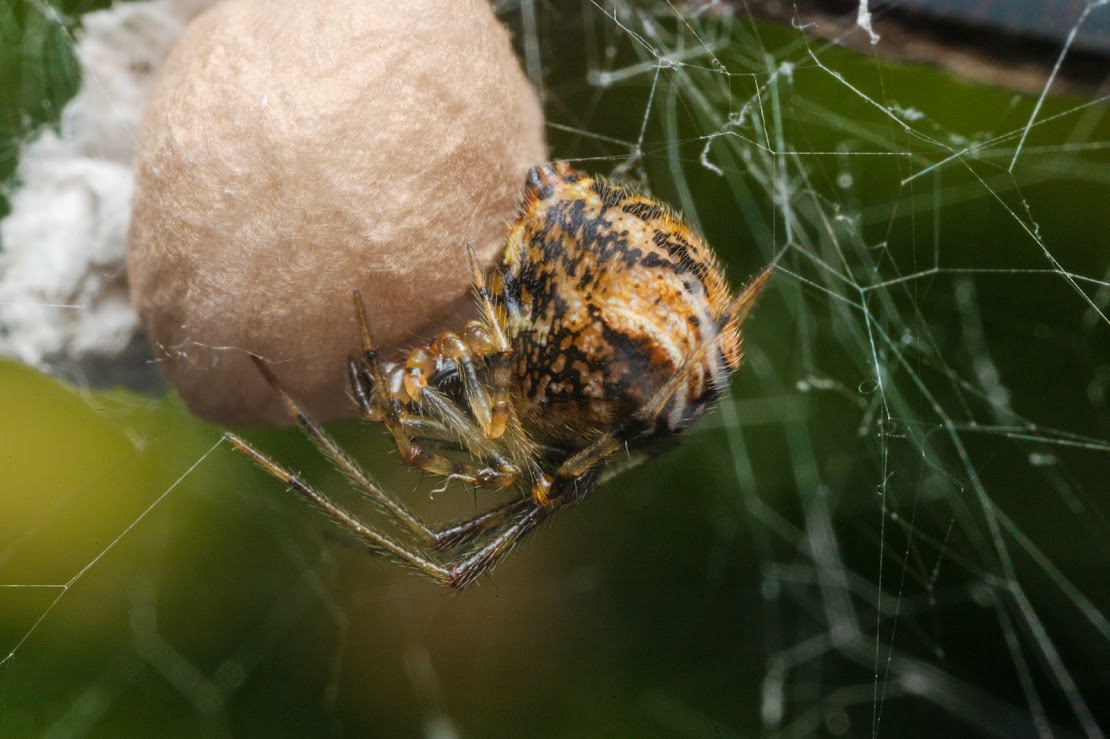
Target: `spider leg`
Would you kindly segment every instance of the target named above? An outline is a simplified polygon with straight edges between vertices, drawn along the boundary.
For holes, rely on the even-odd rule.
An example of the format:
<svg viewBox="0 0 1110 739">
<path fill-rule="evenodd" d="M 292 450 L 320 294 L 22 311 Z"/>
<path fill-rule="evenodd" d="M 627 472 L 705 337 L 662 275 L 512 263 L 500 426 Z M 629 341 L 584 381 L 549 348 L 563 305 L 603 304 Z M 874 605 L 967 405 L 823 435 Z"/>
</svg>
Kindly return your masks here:
<svg viewBox="0 0 1110 739">
<path fill-rule="evenodd" d="M 454 365 L 462 382 L 467 406 L 482 435 L 488 440 L 495 440 L 504 436 L 510 423 L 511 409 L 508 399 L 508 387 L 511 380 L 512 349 L 499 345 L 500 328 L 492 332 L 484 322 L 475 320 L 467 323 L 461 333 L 443 332 L 435 340 L 424 346 L 417 347 L 410 352 L 404 366 L 403 385 L 408 396 L 419 403 L 440 366 L 441 358 Z M 488 376 L 490 383 L 488 388 L 484 376 Z"/>
<path fill-rule="evenodd" d="M 582 477 L 600 463 L 620 449 L 625 441 L 621 437 L 621 428 L 614 432 L 606 433 L 589 445 L 566 459 L 555 472 L 555 479 L 567 481 Z"/>
<path fill-rule="evenodd" d="M 737 331 L 746 319 L 760 294 L 775 271 L 775 266 L 773 263 L 751 279 L 734 299 L 730 307 L 729 313 L 730 317 L 724 332 Z"/>
<path fill-rule="evenodd" d="M 533 505 L 511 517 L 491 539 L 484 541 L 474 549 L 466 552 L 454 560 L 447 567 L 450 585 L 457 589 L 462 589 L 493 567 L 502 559 L 530 532 L 552 514 L 553 509 L 540 507 Z"/>
<path fill-rule="evenodd" d="M 380 423 L 384 420 L 381 413 L 375 406 L 375 383 L 367 368 L 361 365 L 353 358 L 348 358 L 349 378 L 353 397 L 359 409 L 361 418 L 366 421 Z M 408 414 L 399 417 L 399 421 L 411 437 L 453 444 L 461 449 L 459 442 L 459 433 L 450 429 L 438 420 L 419 415 Z"/>
<path fill-rule="evenodd" d="M 429 388 L 422 393 L 418 406 L 422 408 L 430 406 L 445 414 L 439 418 L 429 419 L 411 414 L 402 404 L 396 403 L 393 409 L 393 434 L 403 461 L 408 464 L 424 471 L 443 476 L 457 478 L 471 484 L 482 486 L 506 487 L 516 482 L 520 476 L 520 469 L 508 461 L 502 453 L 488 443 L 471 424 L 456 426 L 455 421 L 466 421 L 460 416 L 456 420 L 449 413 L 459 414 L 453 404 L 436 391 Z M 414 428 L 438 422 L 439 428 L 448 433 L 454 431 L 454 440 L 462 444 L 479 463 L 461 461 L 444 456 L 419 443 Z"/>
<path fill-rule="evenodd" d="M 500 438 L 505 432 L 510 419 L 509 386 L 512 379 L 511 370 L 512 348 L 502 328 L 504 320 L 503 311 L 499 311 L 493 300 L 493 293 L 500 293 L 496 287 L 492 293 L 478 262 L 472 244 L 467 243 L 466 248 L 467 258 L 471 273 L 472 286 L 484 321 L 485 334 L 488 338 L 490 387 L 489 391 L 490 425 L 482 428 L 490 438 Z"/>
<path fill-rule="evenodd" d="M 557 505 L 546 507 L 535 506 L 529 497 L 511 501 L 490 512 L 442 529 L 437 535 L 436 547 L 447 549 L 472 541 L 480 535 L 494 532 L 492 538 L 484 539 L 456 557 L 446 566 L 430 556 L 366 525 L 295 475 L 234 434 L 227 432 L 225 437 L 232 447 L 249 458 L 262 469 L 286 484 L 312 506 L 323 513 L 337 525 L 355 536 L 373 551 L 386 555 L 415 569 L 441 584 L 461 590 L 503 559 L 529 532 L 552 515 L 559 507 L 580 501 L 586 493 L 556 501 Z"/>
<path fill-rule="evenodd" d="M 417 403 L 419 408 L 430 413 L 446 429 L 454 433 L 454 437 L 476 458 L 484 459 L 505 472 L 511 483 L 520 477 L 520 469 L 507 458 L 501 445 L 487 438 L 475 424 L 461 410 L 457 405 L 437 390 L 427 386 L 421 393 Z"/>
<path fill-rule="evenodd" d="M 418 347 L 411 352 L 406 363 L 404 381 L 405 387 L 411 397 L 418 400 L 428 386 L 428 377 L 436 372 L 437 356 L 451 361 L 455 366 L 462 381 L 465 396 L 472 415 L 488 438 L 497 438 L 491 432 L 491 399 L 481 379 L 477 361 L 488 353 L 491 339 L 480 322 L 474 321 L 467 324 L 461 336 L 452 331 L 442 332 L 428 347 Z"/>
<path fill-rule="evenodd" d="M 512 485 L 521 475 L 521 465 L 506 458 L 505 448 L 481 427 L 484 412 L 486 425 L 490 416 L 490 405 L 474 357 L 483 357 L 491 341 L 480 322 L 468 324 L 464 333 L 466 340 L 451 332 L 442 333 L 431 345 L 416 347 L 408 356 L 403 373 L 404 395 L 423 411 L 428 412 L 476 457 L 486 460 L 487 465 L 464 465 L 462 469 L 455 463 L 418 445 L 407 429 L 421 424 L 400 399 L 385 396 L 385 388 L 391 385 L 378 362 L 361 295 L 355 291 L 354 302 L 363 340 L 363 361 L 350 360 L 347 364 L 353 395 L 365 419 L 385 423 L 406 463 L 436 474 L 460 476 L 475 484 Z M 458 368 L 471 412 L 478 420 L 477 425 L 446 397 L 428 384 L 428 378 L 436 372 L 437 356 L 450 360 Z M 532 458 L 531 450 L 518 443 L 514 447 L 524 450 L 524 454 L 509 452 L 514 458 Z"/>
<path fill-rule="evenodd" d="M 448 448 L 455 451 L 464 452 L 469 450 L 460 443 L 456 434 L 452 433 L 449 429 L 434 419 L 414 415 L 400 418 L 402 424 L 411 437 L 417 440 L 430 442 L 440 447 Z"/>
<path fill-rule="evenodd" d="M 487 439 L 501 439 L 509 426 L 511 414 L 509 387 L 512 380 L 511 365 L 513 350 L 502 328 L 503 316 L 499 313 L 471 245 L 466 246 L 472 285 L 483 320 L 469 321 L 461 333 L 444 332 L 428 345 L 416 348 L 409 355 L 405 364 L 404 385 L 409 396 L 418 401 L 428 386 L 430 376 L 435 373 L 440 358 L 450 361 L 455 366 L 462 381 L 467 404 L 474 419 Z M 478 362 L 485 366 L 490 384 L 486 386 Z M 360 319 L 365 325 L 364 310 L 359 306 Z"/>
<path fill-rule="evenodd" d="M 430 541 L 434 538 L 432 532 L 424 522 L 401 503 L 381 490 L 357 464 L 307 414 L 285 390 L 270 369 L 260 357 L 251 354 L 252 361 L 278 396 L 286 411 L 306 433 L 324 454 L 365 493 L 422 541 Z M 251 455 L 260 464 L 259 459 Z M 265 467 L 272 472 L 271 467 Z"/>
<path fill-rule="evenodd" d="M 531 479 L 536 479 L 533 462 L 537 451 L 513 413 L 509 398 L 513 350 L 502 329 L 503 321 L 475 257 L 473 247 L 467 244 L 467 253 L 472 275 L 472 283 L 484 320 L 469 322 L 461 333 L 445 332 L 433 341 L 410 351 L 403 367 L 391 372 L 392 378 L 383 373 L 370 333 L 361 294 L 355 290 L 354 302 L 363 344 L 362 366 L 352 359 L 348 366 L 354 396 L 365 419 L 384 422 L 395 438 L 402 459 L 423 469 L 440 474 L 453 474 L 441 460 L 430 460 L 408 448 L 414 440 L 403 438 L 407 403 L 412 402 L 422 411 L 431 411 L 443 424 L 456 432 L 460 441 L 476 456 L 490 462 L 483 477 L 500 486 L 512 485 L 526 469 Z M 430 381 L 441 368 L 441 360 L 451 363 L 458 371 L 472 420 L 463 414 L 456 405 L 430 386 Z M 483 373 L 488 377 L 490 388 L 485 383 Z"/>
<path fill-rule="evenodd" d="M 480 537 L 496 529 L 515 516 L 534 506 L 530 498 L 523 497 L 506 502 L 487 512 L 459 522 L 445 526 L 435 531 L 435 540 L 431 546 L 438 551 L 449 551 Z"/>
<path fill-rule="evenodd" d="M 406 361 L 403 378 L 403 394 L 422 412 L 429 413 L 457 434 L 457 438 L 478 458 L 487 460 L 490 466 L 489 481 L 504 487 L 520 479 L 523 470 L 531 471 L 538 451 L 521 427 L 510 407 L 506 406 L 506 421 L 495 438 L 482 423 L 482 408 L 489 410 L 488 390 L 481 379 L 473 359 L 485 356 L 494 366 L 503 358 L 507 374 L 509 355 L 485 355 L 467 348 L 468 344 L 455 333 L 446 332 L 428 345 L 414 349 Z M 463 380 L 464 395 L 474 420 L 465 414 L 461 408 L 431 385 L 431 379 L 439 366 L 439 357 L 454 364 Z M 391 414 L 403 418 L 409 411 L 405 404 L 398 401 L 393 403 L 393 409 L 384 414 L 387 428 L 392 421 Z M 486 330 L 479 322 L 471 322 L 464 333 L 469 336 L 481 334 L 486 337 L 474 342 L 488 344 Z M 399 440 L 398 447 L 404 457 L 404 440 Z"/>
<path fill-rule="evenodd" d="M 311 505 L 374 551 L 388 556 L 419 571 L 439 583 L 458 589 L 464 588 L 497 564 L 530 532 L 562 507 L 580 502 L 592 491 L 595 478 L 587 473 L 571 482 L 587 481 L 581 488 L 568 489 L 553 500 L 551 506 L 537 506 L 529 497 L 510 501 L 488 512 L 443 528 L 434 533 L 431 545 L 432 550 L 450 550 L 466 544 L 472 545 L 445 564 L 437 561 L 431 553 L 407 545 L 363 523 L 343 508 L 239 437 L 229 432 L 224 436 L 234 449 L 248 457 L 263 470 L 285 483 Z"/>
<path fill-rule="evenodd" d="M 418 469 L 438 475 L 458 478 L 475 485 L 488 485 L 505 486 L 514 483 L 519 473 L 515 468 L 480 464 L 470 464 L 452 460 L 421 445 L 406 429 L 405 419 L 413 416 L 402 401 L 392 393 L 387 376 L 378 360 L 376 348 L 369 330 L 365 308 L 360 292 L 355 290 L 354 302 L 363 345 L 362 368 L 353 359 L 348 365 L 348 372 L 351 377 L 354 395 L 364 417 L 383 423 L 392 436 L 403 462 Z M 421 366 L 415 370 L 406 366 L 405 383 L 414 375 L 426 380 L 427 361 L 421 352 L 431 355 L 425 348 L 418 348 L 409 355 L 408 365 L 419 362 Z M 400 390 L 411 398 L 416 397 L 406 390 Z"/>
<path fill-rule="evenodd" d="M 474 524 L 481 528 L 471 538 L 492 531 L 496 532 L 489 538 L 480 539 L 446 566 L 451 576 L 450 584 L 457 589 L 465 587 L 497 564 L 529 533 L 538 525 L 548 519 L 559 509 L 579 503 L 587 497 L 595 487 L 596 475 L 589 472 L 573 480 L 546 506 L 536 505 L 531 498 L 523 498 L 505 505 L 500 510 L 507 510 L 507 519 L 500 524 L 500 528 L 482 523 Z M 471 522 L 465 522 L 459 526 L 466 526 Z"/>
<path fill-rule="evenodd" d="M 380 424 L 383 420 L 382 413 L 375 403 L 377 395 L 376 384 L 373 376 L 368 368 L 353 357 L 349 357 L 347 363 L 349 384 L 352 397 L 359 409 L 361 418 L 364 420 Z"/>
<path fill-rule="evenodd" d="M 425 386 L 416 402 L 418 407 L 435 415 L 442 425 L 454 431 L 457 439 L 476 458 L 487 460 L 491 468 L 501 474 L 496 478 L 490 471 L 485 472 L 488 481 L 502 488 L 515 483 L 527 472 L 527 479 L 531 482 L 542 479 L 545 475 L 536 461 L 539 456 L 539 449 L 524 432 L 515 416 L 511 414 L 506 433 L 499 440 L 491 440 L 485 436 L 472 420 L 466 417 L 455 403 L 433 388 Z"/>
<path fill-rule="evenodd" d="M 225 437 L 235 449 L 249 458 L 262 469 L 291 487 L 296 493 L 342 528 L 350 532 L 374 551 L 388 555 L 400 562 L 414 568 L 442 584 L 454 585 L 455 575 L 447 568 L 430 557 L 393 539 L 389 536 L 365 525 L 344 509 L 337 505 L 292 473 L 252 447 L 248 442 L 231 433 L 226 433 Z"/>
<path fill-rule="evenodd" d="M 625 422 L 612 431 L 603 433 L 596 440 L 564 460 L 552 475 L 542 474 L 534 476 L 531 491 L 531 498 L 538 507 L 549 508 L 553 507 L 564 494 L 566 486 L 584 477 L 593 471 L 607 458 L 622 448 L 626 428 L 631 428 L 631 423 Z"/>
</svg>

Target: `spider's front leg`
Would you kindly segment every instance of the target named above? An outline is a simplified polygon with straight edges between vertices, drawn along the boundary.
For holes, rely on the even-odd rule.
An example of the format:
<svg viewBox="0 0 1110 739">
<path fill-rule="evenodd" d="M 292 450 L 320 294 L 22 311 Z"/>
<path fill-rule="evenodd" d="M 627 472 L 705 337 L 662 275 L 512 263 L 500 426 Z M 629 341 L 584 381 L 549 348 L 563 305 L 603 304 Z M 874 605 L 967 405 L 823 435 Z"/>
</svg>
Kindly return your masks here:
<svg viewBox="0 0 1110 739">
<path fill-rule="evenodd" d="M 490 387 L 487 398 L 490 409 L 490 421 L 488 426 L 483 424 L 483 430 L 489 439 L 498 438 L 504 435 L 509 425 L 511 410 L 509 399 L 509 385 L 512 380 L 511 365 L 513 350 L 502 328 L 504 317 L 494 301 L 494 293 L 500 295 L 500 280 L 491 292 L 477 259 L 472 244 L 467 243 L 466 252 L 471 274 L 472 287 L 485 323 L 478 326 L 482 329 L 477 337 L 482 339 L 481 347 L 489 360 Z"/>
<path fill-rule="evenodd" d="M 402 377 L 405 393 L 401 393 L 382 373 L 369 331 L 365 308 L 359 291 L 355 290 L 355 306 L 364 345 L 364 361 L 382 399 L 400 394 L 402 403 L 409 400 L 421 405 L 431 377 L 436 374 L 440 359 L 447 360 L 457 368 L 469 411 L 486 439 L 492 440 L 502 438 L 508 428 L 511 415 L 508 390 L 512 379 L 511 372 L 512 348 L 502 328 L 502 321 L 472 246 L 467 244 L 466 249 L 473 290 L 483 319 L 469 321 L 461 332 L 445 331 L 433 341 L 410 352 L 405 362 Z M 371 394 L 364 388 L 360 388 L 356 378 L 356 397 L 369 419 L 390 421 L 388 408 L 374 409 Z"/>
<path fill-rule="evenodd" d="M 440 355 L 455 362 L 464 378 L 464 385 L 482 385 L 463 340 L 453 333 L 445 333 L 432 344 L 411 350 L 404 366 L 387 371 L 380 362 L 368 326 L 365 309 L 360 293 L 356 290 L 354 299 L 363 345 L 362 361 L 350 360 L 348 367 L 353 393 L 365 419 L 382 422 L 393 437 L 402 461 L 421 470 L 480 486 L 504 487 L 515 483 L 520 475 L 520 468 L 512 463 L 497 445 L 489 440 L 451 401 L 429 385 L 429 379 L 436 371 Z M 438 437 L 448 436 L 463 444 L 479 462 L 471 463 L 451 459 L 428 448 L 417 440 L 420 427 L 425 427 Z M 410 404 L 432 417 L 427 419 L 409 409 Z M 439 345 L 450 347 L 445 352 Z"/>
</svg>

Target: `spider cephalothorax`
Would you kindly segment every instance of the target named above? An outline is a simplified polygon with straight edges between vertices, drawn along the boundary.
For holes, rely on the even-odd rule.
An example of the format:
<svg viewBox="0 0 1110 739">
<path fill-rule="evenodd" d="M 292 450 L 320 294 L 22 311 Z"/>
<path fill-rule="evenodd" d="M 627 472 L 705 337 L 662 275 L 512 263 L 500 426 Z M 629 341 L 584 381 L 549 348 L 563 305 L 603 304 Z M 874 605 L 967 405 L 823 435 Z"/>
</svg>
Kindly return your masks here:
<svg viewBox="0 0 1110 739">
<path fill-rule="evenodd" d="M 555 163 L 530 170 L 520 215 L 512 228 L 500 266 L 486 279 L 467 249 L 480 316 L 457 332 L 446 332 L 393 362 L 378 358 L 359 293 L 354 300 L 362 332 L 363 352 L 349 361 L 352 394 L 365 419 L 383 423 L 394 438 L 402 459 L 414 467 L 483 488 L 519 485 L 525 494 L 460 523 L 433 530 L 379 487 L 300 410 L 261 360 L 255 360 L 291 413 L 322 450 L 414 540 L 411 544 L 363 523 L 238 437 L 228 433 L 229 442 L 370 546 L 453 588 L 465 586 L 503 557 L 526 534 L 560 508 L 580 501 L 592 490 L 604 465 L 621 449 L 653 453 L 695 422 L 717 397 L 741 362 L 741 325 L 772 271 L 764 270 L 738 295 L 732 295 L 710 247 L 675 214 L 653 199 Z"/>
</svg>

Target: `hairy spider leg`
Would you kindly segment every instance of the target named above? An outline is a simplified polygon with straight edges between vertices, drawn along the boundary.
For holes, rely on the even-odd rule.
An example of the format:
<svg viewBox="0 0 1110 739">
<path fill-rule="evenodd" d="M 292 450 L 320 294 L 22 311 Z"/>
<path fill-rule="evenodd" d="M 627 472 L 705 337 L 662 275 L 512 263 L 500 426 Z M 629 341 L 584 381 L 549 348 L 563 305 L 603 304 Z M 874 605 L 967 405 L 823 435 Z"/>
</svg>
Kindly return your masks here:
<svg viewBox="0 0 1110 739">
<path fill-rule="evenodd" d="M 530 532 L 551 515 L 552 509 L 533 506 L 514 517 L 485 545 L 461 557 L 449 569 L 451 586 L 460 589 L 470 584 L 481 575 L 491 569 L 501 560 Z"/>
<path fill-rule="evenodd" d="M 284 389 L 271 370 L 259 357 L 252 355 L 252 360 L 278 396 L 287 412 L 335 465 L 357 484 L 358 488 L 401 522 L 421 541 L 441 550 L 448 550 L 469 542 L 503 524 L 513 515 L 523 512 L 518 500 L 513 501 L 489 512 L 434 532 L 418 517 L 397 500 L 380 489 L 365 473 L 308 415 Z M 321 506 L 312 496 L 296 486 L 307 487 L 304 483 L 250 447 L 238 437 L 229 438 L 234 446 L 245 453 L 264 469 L 292 486 L 341 524 L 345 525 L 343 516 L 338 516 L 327 506 Z M 489 481 L 489 469 L 447 461 L 454 465 L 452 474 L 476 483 Z M 445 439 L 451 436 L 445 427 L 427 419 L 414 416 L 402 419 L 403 423 L 437 432 Z M 448 400 L 431 390 L 430 395 L 439 398 L 438 402 L 450 405 Z M 484 441 L 471 423 L 469 433 Z M 368 398 L 365 387 L 355 394 L 364 399 Z M 332 506 L 350 518 L 354 518 L 336 506 Z M 356 529 L 355 533 L 365 539 L 364 535 Z M 400 543 L 392 542 L 397 547 L 404 548 Z M 504 484 L 516 482 L 514 477 Z M 360 399 L 360 407 L 366 407 Z"/>
<path fill-rule="evenodd" d="M 737 296 L 733 300 L 729 310 L 729 319 L 723 332 L 726 336 L 737 333 L 753 308 L 758 297 L 771 277 L 775 269 L 775 265 L 771 264 L 749 281 Z"/>
<path fill-rule="evenodd" d="M 318 491 L 236 435 L 229 432 L 224 436 L 235 449 L 249 458 L 262 469 L 291 487 L 293 491 L 326 515 L 336 524 L 352 533 L 374 551 L 390 556 L 402 563 L 410 566 L 443 584 L 452 584 L 452 575 L 450 570 L 432 558 L 366 525 Z"/>
<path fill-rule="evenodd" d="M 412 350 L 405 363 L 404 385 L 410 397 L 419 402 L 421 395 L 436 372 L 440 358 L 452 361 L 462 379 L 466 401 L 472 415 L 486 438 L 497 439 L 504 435 L 510 420 L 509 384 L 512 380 L 511 365 L 513 350 L 503 330 L 503 317 L 496 306 L 472 246 L 468 242 L 466 252 L 473 290 L 482 319 L 469 321 L 460 333 L 446 331 L 426 345 Z M 478 360 L 482 361 L 491 384 L 487 387 L 479 370 Z"/>
<path fill-rule="evenodd" d="M 486 466 L 481 468 L 482 476 L 480 482 L 501 487 L 505 487 L 518 481 L 521 476 L 521 469 L 510 460 L 504 447 L 495 440 L 488 439 L 476 424 L 467 417 L 458 406 L 442 393 L 432 387 L 424 388 L 416 404 L 420 411 L 431 415 L 444 429 L 453 432 L 456 444 L 464 448 L 475 458 L 486 462 Z"/>
<path fill-rule="evenodd" d="M 461 452 L 466 451 L 473 455 L 488 457 L 494 465 L 504 469 L 511 465 L 498 450 L 482 435 L 474 432 L 474 426 L 463 419 L 464 424 L 448 423 L 423 415 L 404 414 L 399 416 L 399 421 L 411 438 L 425 440 Z M 376 423 L 382 423 L 382 415 L 373 404 L 374 383 L 368 369 L 353 358 L 348 358 L 348 369 L 352 395 L 360 411 L 360 417 L 364 420 Z M 456 406 L 436 393 L 434 405 L 436 412 L 457 421 L 460 413 Z M 515 481 L 515 476 L 504 485 Z M 464 445 L 464 440 L 472 445 Z"/>
<path fill-rule="evenodd" d="M 508 400 L 512 353 L 501 326 L 501 318 L 492 302 L 472 251 L 468 249 L 476 292 L 481 310 L 487 321 L 470 321 L 461 333 L 445 332 L 431 342 L 410 351 L 403 367 L 387 373 L 382 370 L 369 331 L 365 308 L 360 293 L 355 291 L 354 300 L 364 346 L 363 361 L 365 372 L 351 368 L 356 400 L 364 409 L 363 416 L 372 420 L 381 420 L 393 434 L 403 461 L 426 471 L 458 478 L 470 483 L 505 487 L 518 481 L 526 469 L 531 480 L 542 474 L 534 463 L 536 449 L 521 428 Z M 406 404 L 413 403 L 419 411 L 431 413 L 446 427 L 458 434 L 458 440 L 476 456 L 487 461 L 488 465 L 470 465 L 450 460 L 416 444 L 414 437 L 405 433 L 405 419 L 412 416 Z M 458 368 L 468 406 L 477 423 L 471 420 L 448 398 L 430 385 L 440 367 L 440 358 Z M 496 400 L 491 400 L 481 368 L 487 368 Z M 488 422 L 493 418 L 497 427 L 495 435 L 483 418 Z M 403 384 L 398 387 L 398 371 Z M 379 401 L 375 412 L 374 397 Z"/>
<path fill-rule="evenodd" d="M 495 465 L 506 466 L 511 464 L 502 454 L 503 450 L 477 430 L 475 425 L 463 416 L 457 406 L 439 393 L 429 395 L 430 401 L 428 409 L 443 420 L 422 415 L 407 414 L 399 416 L 399 420 L 411 436 L 448 444 L 457 449 L 466 449 L 476 456 L 488 457 Z M 368 369 L 353 357 L 348 359 L 348 375 L 353 397 L 359 409 L 361 419 L 380 424 L 384 419 L 375 404 L 375 383 Z"/>
<path fill-rule="evenodd" d="M 350 357 L 347 364 L 351 394 L 360 412 L 360 418 L 365 421 L 380 423 L 384 420 L 379 410 L 375 405 L 375 384 L 369 370 L 354 357 Z M 413 438 L 429 440 L 441 444 L 446 444 L 456 449 L 462 450 L 458 432 L 451 430 L 438 420 L 424 416 L 412 415 L 400 416 L 401 423 Z"/>
<path fill-rule="evenodd" d="M 352 397 L 360 412 L 360 416 L 363 420 L 380 423 L 384 420 L 380 410 L 376 405 L 374 400 L 376 393 L 376 382 L 364 362 L 360 362 L 353 357 L 349 357 L 347 363 L 349 385 Z"/>
<path fill-rule="evenodd" d="M 509 401 L 509 386 L 512 379 L 512 368 L 513 349 L 504 332 L 504 311 L 498 308 L 479 264 L 472 244 L 466 243 L 466 254 L 471 273 L 472 288 L 479 306 L 490 342 L 488 363 L 490 383 L 489 396 L 490 417 L 489 426 L 483 425 L 483 430 L 489 438 L 499 438 L 505 434 L 511 415 L 511 405 Z M 494 289 L 498 295 L 500 290 Z"/>
<path fill-rule="evenodd" d="M 233 433 L 227 432 L 225 437 L 231 445 L 265 471 L 290 486 L 293 491 L 339 526 L 354 535 L 373 551 L 389 556 L 440 583 L 458 589 L 465 587 L 496 565 L 536 526 L 551 516 L 558 507 L 579 502 L 588 494 L 589 489 L 557 499 L 560 505 L 544 508 L 536 507 L 528 497 L 509 502 L 487 513 L 447 526 L 433 533 L 431 547 L 424 550 L 407 545 L 365 524 L 304 481 Z M 449 550 L 467 543 L 472 544 L 443 565 L 431 553 L 436 549 Z"/>
<path fill-rule="evenodd" d="M 511 407 L 507 400 L 511 371 L 512 351 L 498 348 L 495 335 L 501 333 L 500 326 L 494 333 L 484 322 L 475 320 L 467 323 L 461 334 L 450 331 L 444 332 L 428 344 L 411 349 L 405 363 L 403 378 L 404 389 L 413 402 L 420 406 L 427 392 L 432 391 L 431 383 L 441 367 L 440 360 L 446 360 L 456 368 L 463 385 L 463 396 L 480 433 L 490 442 L 504 437 L 511 420 Z M 483 375 L 488 376 L 490 384 L 488 388 Z"/>
<path fill-rule="evenodd" d="M 464 330 L 465 340 L 453 331 L 442 332 L 437 338 L 425 345 L 413 348 L 408 354 L 403 371 L 403 383 L 408 396 L 417 403 L 433 378 L 439 373 L 441 359 L 447 360 L 455 367 L 462 382 L 467 403 L 476 421 L 484 429 L 489 427 L 491 410 L 489 396 L 480 379 L 476 359 L 482 356 L 484 348 L 480 345 L 489 339 L 484 334 L 485 329 L 478 321 L 469 322 Z"/>
<path fill-rule="evenodd" d="M 356 372 L 356 402 L 364 406 L 363 415 L 376 421 L 378 416 L 392 436 L 403 462 L 418 469 L 445 477 L 453 477 L 475 485 L 493 484 L 499 486 L 512 485 L 519 473 L 516 468 L 470 464 L 450 459 L 419 443 L 406 427 L 405 420 L 412 415 L 402 398 L 419 403 L 419 399 L 413 399 L 406 387 L 394 388 L 389 376 L 383 369 L 368 327 L 365 308 L 360 292 L 355 290 L 354 300 L 363 346 L 362 362 L 373 385 L 372 393 L 361 380 L 360 372 Z M 419 348 L 410 354 L 410 363 L 417 351 L 427 351 L 427 348 Z M 406 365 L 404 378 L 407 384 L 410 368 Z"/>
<path fill-rule="evenodd" d="M 432 547 L 438 551 L 449 551 L 468 543 L 498 528 L 511 519 L 534 507 L 533 501 L 526 497 L 520 497 L 501 504 L 489 511 L 443 527 L 436 531 L 436 539 Z"/>
<path fill-rule="evenodd" d="M 483 537 L 453 560 L 448 569 L 451 576 L 450 584 L 457 589 L 465 587 L 490 570 L 510 553 L 512 549 L 540 524 L 552 517 L 557 510 L 582 502 L 596 487 L 596 476 L 591 470 L 557 493 L 553 498 L 553 504 L 549 506 L 537 506 L 531 498 L 525 498 L 505 504 L 498 509 L 445 529 L 440 532 L 448 536 L 452 533 L 466 531 L 463 535 L 472 538 Z M 503 509 L 507 515 L 499 520 L 491 515 L 500 513 Z"/>
<path fill-rule="evenodd" d="M 346 475 L 357 484 L 358 488 L 406 527 L 421 540 L 431 542 L 434 538 L 433 533 L 423 521 L 395 498 L 386 494 L 373 481 L 297 403 L 287 392 L 264 361 L 256 355 L 251 355 L 252 361 L 279 398 L 286 412 L 306 433 L 318 448 Z"/>
</svg>

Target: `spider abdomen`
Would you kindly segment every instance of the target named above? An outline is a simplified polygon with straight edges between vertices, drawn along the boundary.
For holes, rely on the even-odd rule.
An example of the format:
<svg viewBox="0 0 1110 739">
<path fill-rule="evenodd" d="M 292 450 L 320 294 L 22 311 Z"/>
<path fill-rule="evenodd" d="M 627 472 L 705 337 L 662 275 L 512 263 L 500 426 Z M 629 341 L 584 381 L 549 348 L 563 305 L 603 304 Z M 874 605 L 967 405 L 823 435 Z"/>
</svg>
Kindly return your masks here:
<svg viewBox="0 0 1110 739">
<path fill-rule="evenodd" d="M 649 198 L 556 164 L 534 169 L 528 183 L 523 211 L 510 233 L 502 267 L 502 297 L 506 311 L 506 331 L 515 352 L 518 414 L 527 430 L 546 443 L 569 447 L 580 445 L 636 415 L 692 356 L 696 362 L 661 414 L 642 429 L 642 438 L 674 433 L 687 427 L 703 413 L 740 361 L 739 332 L 725 329 L 730 301 L 729 288 L 708 245 L 673 212 Z"/>
</svg>

